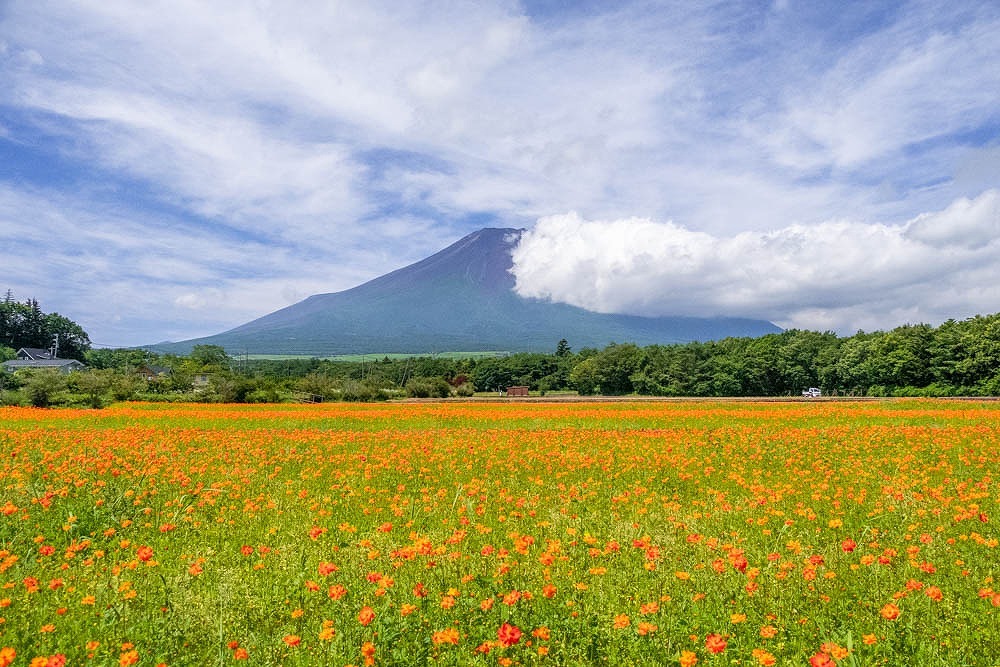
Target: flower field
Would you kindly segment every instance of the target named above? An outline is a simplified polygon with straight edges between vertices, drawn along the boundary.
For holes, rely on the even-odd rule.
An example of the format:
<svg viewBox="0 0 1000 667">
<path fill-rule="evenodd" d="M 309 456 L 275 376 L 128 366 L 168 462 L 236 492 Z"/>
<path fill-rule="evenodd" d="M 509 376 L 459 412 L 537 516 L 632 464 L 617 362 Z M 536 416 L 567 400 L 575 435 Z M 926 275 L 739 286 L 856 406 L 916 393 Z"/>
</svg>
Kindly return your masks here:
<svg viewBox="0 0 1000 667">
<path fill-rule="evenodd" d="M 1000 402 L 890 401 L 885 402 L 457 403 L 235 406 L 124 404 L 101 411 L 0 408 L 0 667 L 11 665 L 647 665 L 1000 665 L 1000 541 Z"/>
</svg>

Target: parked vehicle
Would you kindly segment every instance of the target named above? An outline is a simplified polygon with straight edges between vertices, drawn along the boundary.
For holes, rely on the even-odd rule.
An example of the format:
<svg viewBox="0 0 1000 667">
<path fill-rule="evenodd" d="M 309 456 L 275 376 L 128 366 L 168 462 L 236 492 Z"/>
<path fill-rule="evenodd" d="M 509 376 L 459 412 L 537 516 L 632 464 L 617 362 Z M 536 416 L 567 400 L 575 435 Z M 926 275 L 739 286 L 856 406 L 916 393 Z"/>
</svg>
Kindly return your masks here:
<svg viewBox="0 0 1000 667">
<path fill-rule="evenodd" d="M 821 390 L 818 388 L 812 387 L 802 391 L 802 397 L 815 398 L 821 396 Z"/>
</svg>

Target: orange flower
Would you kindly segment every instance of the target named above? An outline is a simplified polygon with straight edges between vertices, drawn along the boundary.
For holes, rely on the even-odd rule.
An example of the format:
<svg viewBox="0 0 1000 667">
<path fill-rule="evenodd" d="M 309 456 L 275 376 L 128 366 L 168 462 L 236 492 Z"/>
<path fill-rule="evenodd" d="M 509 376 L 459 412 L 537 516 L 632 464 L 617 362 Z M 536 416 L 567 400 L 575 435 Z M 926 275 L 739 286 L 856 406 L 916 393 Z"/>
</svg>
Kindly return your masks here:
<svg viewBox="0 0 1000 667">
<path fill-rule="evenodd" d="M 614 617 L 613 622 L 613 629 L 624 629 L 630 626 L 631 622 L 629 617 L 625 614 L 619 614 Z"/>
<path fill-rule="evenodd" d="M 374 658 L 376 651 L 375 645 L 371 642 L 365 642 L 361 648 L 361 652 L 364 659 L 364 664 L 367 666 L 374 665 Z"/>
<path fill-rule="evenodd" d="M 247 650 L 241 647 L 239 647 L 234 650 L 233 657 L 234 660 L 246 660 L 249 658 L 249 654 Z"/>
<path fill-rule="evenodd" d="M 446 628 L 448 629 L 432 632 L 432 642 L 436 645 L 448 644 L 457 645 L 459 642 L 459 631 L 455 628 Z"/>
<path fill-rule="evenodd" d="M 119 662 L 120 667 L 127 667 L 136 663 L 139 661 L 139 653 L 135 650 L 128 650 L 120 655 Z"/>
<path fill-rule="evenodd" d="M 685 650 L 680 654 L 679 659 L 679 663 L 681 667 L 692 667 L 697 664 L 698 660 L 697 656 L 693 651 Z"/>
<path fill-rule="evenodd" d="M 751 652 L 753 656 L 762 667 L 771 667 L 776 664 L 777 661 L 774 655 L 767 651 L 762 649 L 755 649 Z"/>
<path fill-rule="evenodd" d="M 152 559 L 154 553 L 152 548 L 144 545 L 137 548 L 136 555 L 140 561 L 147 562 Z"/>
<path fill-rule="evenodd" d="M 292 647 L 298 647 L 301 643 L 301 637 L 293 634 L 283 636 L 282 640 L 287 646 Z"/>
<path fill-rule="evenodd" d="M 929 598 L 937 602 L 942 600 L 943 596 L 941 589 L 935 586 L 930 586 L 924 590 L 924 594 Z"/>
<path fill-rule="evenodd" d="M 768 625 L 761 628 L 759 633 L 762 638 L 767 639 L 773 638 L 777 633 L 777 628 L 770 625 Z"/>
<path fill-rule="evenodd" d="M 896 605 L 892 603 L 888 603 L 882 607 L 879 614 L 886 620 L 896 620 L 900 616 L 901 612 L 900 608 Z"/>
<path fill-rule="evenodd" d="M 640 622 L 637 627 L 636 631 L 638 635 L 643 636 L 650 634 L 654 632 L 658 629 L 658 626 L 647 622 Z"/>
<path fill-rule="evenodd" d="M 358 612 L 358 620 L 361 625 L 366 626 L 370 625 L 375 620 L 375 612 L 370 606 L 365 606 Z"/>
<path fill-rule="evenodd" d="M 12 647 L 4 647 L 0 649 L 0 667 L 9 667 L 14 661 L 16 657 L 16 650 Z"/>
<path fill-rule="evenodd" d="M 334 600 L 338 600 L 345 596 L 348 590 L 343 586 L 339 584 L 336 584 L 329 587 L 328 591 L 328 595 L 330 599 Z"/>
<path fill-rule="evenodd" d="M 660 608 L 658 602 L 648 602 L 650 603 L 645 603 L 640 606 L 640 614 L 647 615 L 656 614 Z"/>
<path fill-rule="evenodd" d="M 545 626 L 542 626 L 532 631 L 532 636 L 536 638 L 544 641 L 550 639 L 550 632 L 549 628 Z"/>
</svg>

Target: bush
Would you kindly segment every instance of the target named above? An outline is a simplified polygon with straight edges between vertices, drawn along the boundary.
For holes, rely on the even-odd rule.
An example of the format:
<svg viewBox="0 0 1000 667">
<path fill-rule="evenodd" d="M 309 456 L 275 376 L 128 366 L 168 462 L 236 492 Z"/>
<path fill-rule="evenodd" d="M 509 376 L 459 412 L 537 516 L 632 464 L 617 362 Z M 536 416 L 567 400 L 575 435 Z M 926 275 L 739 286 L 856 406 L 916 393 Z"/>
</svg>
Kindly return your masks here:
<svg viewBox="0 0 1000 667">
<path fill-rule="evenodd" d="M 35 407 L 48 407 L 57 402 L 57 394 L 66 388 L 66 378 L 57 371 L 52 370 L 33 371 L 24 384 L 24 392 L 30 404 Z"/>
<path fill-rule="evenodd" d="M 364 402 L 383 401 L 388 399 L 388 394 L 381 388 L 373 385 L 367 382 L 360 382 L 347 380 L 342 384 L 339 395 L 339 400 L 354 402 Z"/>
<path fill-rule="evenodd" d="M 474 395 L 475 389 L 473 385 L 469 382 L 465 382 L 456 387 L 454 390 L 455 395 L 461 397 L 470 397 Z"/>
<path fill-rule="evenodd" d="M 450 396 L 451 392 L 451 388 L 447 381 L 440 377 L 416 377 L 409 380 L 406 384 L 406 392 L 407 396 L 415 398 L 446 398 Z"/>
</svg>

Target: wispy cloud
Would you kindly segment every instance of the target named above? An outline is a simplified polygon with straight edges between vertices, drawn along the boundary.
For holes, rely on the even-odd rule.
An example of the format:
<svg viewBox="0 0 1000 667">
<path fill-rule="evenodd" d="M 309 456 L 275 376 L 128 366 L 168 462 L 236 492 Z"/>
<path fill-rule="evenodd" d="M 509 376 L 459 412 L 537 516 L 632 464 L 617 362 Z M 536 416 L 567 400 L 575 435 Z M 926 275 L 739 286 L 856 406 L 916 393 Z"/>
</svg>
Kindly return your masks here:
<svg viewBox="0 0 1000 667">
<path fill-rule="evenodd" d="M 313 292 L 338 290 L 424 256 L 487 222 L 546 230 L 552 215 L 572 210 L 589 220 L 676 220 L 678 228 L 652 227 L 676 242 L 680 231 L 718 243 L 819 228 L 832 235 L 836 220 L 850 220 L 850 235 L 879 234 L 996 189 L 1000 122 L 994 95 L 1000 84 L 1000 6 L 970 0 L 857 3 L 834 7 L 816 3 L 620 3 L 446 2 L 284 3 L 103 1 L 71 3 L 13 1 L 0 12 L 0 158 L 12 168 L 0 172 L 5 220 L 0 234 L 6 280 L 21 295 L 48 296 L 47 306 L 96 323 L 95 338 L 131 343 L 200 334 L 233 326 Z M 81 282 L 99 277 L 142 323 L 105 326 L 107 299 L 87 300 L 80 291 L 52 290 L 41 258 L 51 266 L 74 267 Z M 863 312 L 842 301 L 829 321 L 870 327 Z M 818 287 L 796 312 L 828 313 L 826 293 Z M 923 300 L 899 316 L 954 315 Z M 157 258 L 158 269 L 138 266 L 125 249 Z M 224 308 L 197 311 L 208 295 L 221 297 Z M 146 320 L 145 303 L 172 305 Z M 666 297 L 650 295 L 647 305 L 668 303 Z M 630 292 L 599 285 L 593 292 Z"/>
</svg>

